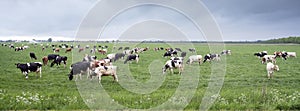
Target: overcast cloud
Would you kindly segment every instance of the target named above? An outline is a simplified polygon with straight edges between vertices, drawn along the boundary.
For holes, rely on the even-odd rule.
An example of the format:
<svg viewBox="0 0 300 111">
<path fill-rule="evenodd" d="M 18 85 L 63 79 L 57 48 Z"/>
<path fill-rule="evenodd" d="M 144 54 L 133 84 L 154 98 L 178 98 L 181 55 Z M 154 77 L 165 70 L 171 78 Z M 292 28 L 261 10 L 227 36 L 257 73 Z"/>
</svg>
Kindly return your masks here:
<svg viewBox="0 0 300 111">
<path fill-rule="evenodd" d="M 300 23 L 300 0 L 202 0 L 203 4 L 206 5 L 209 10 L 215 18 L 222 32 L 224 40 L 263 40 L 273 38 L 292 36 L 300 36 L 300 27 L 298 26 Z M 98 0 L 0 0 L 0 39 L 4 40 L 11 39 L 16 39 L 10 37 L 19 36 L 57 36 L 74 37 L 77 29 L 84 17 L 96 2 Z M 135 15 L 143 15 L 148 14 L 143 11 L 135 11 Z M 150 13 L 158 9 L 149 10 L 145 9 L 141 8 L 139 10 L 146 10 Z M 123 16 L 123 22 L 129 19 L 127 17 Z M 112 27 L 119 27 L 115 23 Z M 193 37 L 191 39 L 197 39 L 199 38 Z M 176 13 L 172 15 L 176 17 Z M 182 20 L 178 20 L 179 23 Z"/>
</svg>

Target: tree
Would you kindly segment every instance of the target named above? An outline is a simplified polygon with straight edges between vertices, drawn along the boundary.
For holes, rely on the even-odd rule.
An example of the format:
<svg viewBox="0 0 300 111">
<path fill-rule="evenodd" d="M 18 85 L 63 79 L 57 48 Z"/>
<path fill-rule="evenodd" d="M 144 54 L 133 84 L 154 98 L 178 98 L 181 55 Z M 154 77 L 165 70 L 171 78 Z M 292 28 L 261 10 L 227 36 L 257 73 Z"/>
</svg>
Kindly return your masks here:
<svg viewBox="0 0 300 111">
<path fill-rule="evenodd" d="M 50 38 L 46 41 L 51 42 L 52 42 L 52 38 Z"/>
</svg>

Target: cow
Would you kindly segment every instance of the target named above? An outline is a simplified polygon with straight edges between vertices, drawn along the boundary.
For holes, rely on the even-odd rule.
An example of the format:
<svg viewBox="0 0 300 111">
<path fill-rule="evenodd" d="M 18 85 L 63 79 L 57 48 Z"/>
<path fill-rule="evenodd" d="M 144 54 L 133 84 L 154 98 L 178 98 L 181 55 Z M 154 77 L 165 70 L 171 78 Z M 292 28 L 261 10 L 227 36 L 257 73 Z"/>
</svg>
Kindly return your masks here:
<svg viewBox="0 0 300 111">
<path fill-rule="evenodd" d="M 91 62 L 95 61 L 97 58 L 97 56 L 90 56 L 87 54 L 86 54 L 82 61 Z"/>
<path fill-rule="evenodd" d="M 231 50 L 223 50 L 221 53 L 221 55 L 231 55 Z"/>
<path fill-rule="evenodd" d="M 133 55 L 128 55 L 125 61 L 124 62 L 125 65 L 127 62 L 128 61 L 136 60 L 136 63 L 140 62 L 139 61 L 139 55 L 137 54 L 131 54 Z"/>
<path fill-rule="evenodd" d="M 268 62 L 266 66 L 267 73 L 268 79 L 272 78 L 273 74 L 275 70 L 278 71 L 279 71 L 279 66 L 277 65 L 272 64 L 274 63 Z"/>
<path fill-rule="evenodd" d="M 162 67 L 163 73 L 164 75 L 167 69 L 171 70 L 171 73 L 174 74 L 173 69 L 178 68 L 179 69 L 179 73 L 180 75 L 183 70 L 183 61 L 181 60 L 168 60 L 165 64 L 163 68 Z"/>
<path fill-rule="evenodd" d="M 50 54 L 47 56 L 48 60 L 48 61 L 55 60 L 57 57 L 58 56 L 60 55 L 58 54 Z"/>
<path fill-rule="evenodd" d="M 98 52 L 101 54 L 105 55 L 107 53 L 107 49 L 98 49 Z"/>
<path fill-rule="evenodd" d="M 182 52 L 180 56 L 181 57 L 185 57 L 186 56 L 186 52 Z"/>
<path fill-rule="evenodd" d="M 125 47 L 124 50 L 129 50 L 130 48 L 129 47 Z"/>
<path fill-rule="evenodd" d="M 122 50 L 123 48 L 124 47 L 119 47 L 118 50 Z"/>
<path fill-rule="evenodd" d="M 164 53 L 163 57 L 171 56 L 174 57 L 172 56 L 177 55 L 177 51 L 175 50 L 171 51 L 168 51 Z"/>
<path fill-rule="evenodd" d="M 107 58 L 113 60 L 114 59 L 116 54 L 114 53 L 110 54 L 109 55 L 108 53 Z"/>
<path fill-rule="evenodd" d="M 79 53 L 83 51 L 85 49 L 83 48 L 79 48 L 79 52 L 78 50 Z"/>
<path fill-rule="evenodd" d="M 115 57 L 113 60 L 114 62 L 120 59 L 120 58 L 123 59 L 124 59 L 125 55 L 124 53 L 117 53 L 116 52 Z"/>
<path fill-rule="evenodd" d="M 174 49 L 180 52 L 181 52 L 183 51 L 179 48 L 176 48 Z"/>
<path fill-rule="evenodd" d="M 184 58 L 182 57 L 171 57 L 170 60 L 182 60 L 183 62 Z"/>
<path fill-rule="evenodd" d="M 53 67 L 54 64 L 58 65 L 57 66 L 61 64 L 62 61 L 64 65 L 64 69 L 66 67 L 67 57 L 65 56 L 57 56 L 55 60 L 51 63 L 50 67 Z"/>
<path fill-rule="evenodd" d="M 36 53 L 30 52 L 30 54 L 29 54 L 31 59 L 33 59 L 37 60 L 37 58 L 35 54 Z"/>
<path fill-rule="evenodd" d="M 197 51 L 196 50 L 195 48 L 189 48 L 188 50 L 193 53 Z"/>
<path fill-rule="evenodd" d="M 199 64 L 200 65 L 203 58 L 202 59 L 202 55 L 191 55 L 187 61 L 187 62 L 185 63 L 190 64 L 194 62 L 198 62 Z"/>
<path fill-rule="evenodd" d="M 21 71 L 25 76 L 26 79 L 28 79 L 28 73 L 31 72 L 36 72 L 37 75 L 39 72 L 40 76 L 41 79 L 42 75 L 42 63 L 40 62 L 30 62 L 32 63 L 20 64 L 22 63 L 17 63 L 15 64 Z"/>
<path fill-rule="evenodd" d="M 133 50 L 125 50 L 122 52 L 126 55 L 128 55 L 133 54 Z"/>
<path fill-rule="evenodd" d="M 254 56 L 258 56 L 256 57 L 261 58 L 265 56 L 265 55 L 269 55 L 267 53 L 267 51 L 264 51 L 260 52 L 254 53 Z"/>
<path fill-rule="evenodd" d="M 45 55 L 42 59 L 44 67 L 46 64 L 47 66 L 48 61 L 48 57 L 46 56 Z"/>
<path fill-rule="evenodd" d="M 265 55 L 265 56 L 261 58 L 261 63 L 263 64 L 269 62 L 276 63 L 276 55 Z"/>
<path fill-rule="evenodd" d="M 15 47 L 15 51 L 23 51 L 23 47 Z"/>
<path fill-rule="evenodd" d="M 60 48 L 53 48 L 53 52 L 56 53 L 54 52 L 59 52 L 60 50 Z"/>
<path fill-rule="evenodd" d="M 296 59 L 296 52 L 287 52 L 283 51 L 283 53 L 287 55 L 287 57 L 295 57 Z"/>
<path fill-rule="evenodd" d="M 75 82 L 77 79 L 79 74 L 80 78 L 81 79 L 82 79 L 81 77 L 84 72 L 86 72 L 88 76 L 86 77 L 88 78 L 90 74 L 90 66 L 91 66 L 90 62 L 82 61 L 84 62 L 79 62 L 72 64 L 70 68 L 71 70 L 69 74 L 68 73 L 68 77 L 70 81 L 72 80 L 75 75 L 76 77 Z"/>
<path fill-rule="evenodd" d="M 116 73 L 117 71 L 117 67 L 115 66 L 100 66 L 95 69 L 95 73 L 97 74 L 99 81 L 100 84 L 101 82 L 102 75 L 103 76 L 113 76 L 114 80 L 117 82 L 118 82 L 118 78 Z"/>
<path fill-rule="evenodd" d="M 221 59 L 219 54 L 208 54 L 204 56 L 204 60 L 203 63 L 205 63 L 206 61 L 217 60 L 215 61 L 220 61 Z"/>
<path fill-rule="evenodd" d="M 72 50 L 72 48 L 66 48 L 65 53 L 73 51 Z"/>
</svg>

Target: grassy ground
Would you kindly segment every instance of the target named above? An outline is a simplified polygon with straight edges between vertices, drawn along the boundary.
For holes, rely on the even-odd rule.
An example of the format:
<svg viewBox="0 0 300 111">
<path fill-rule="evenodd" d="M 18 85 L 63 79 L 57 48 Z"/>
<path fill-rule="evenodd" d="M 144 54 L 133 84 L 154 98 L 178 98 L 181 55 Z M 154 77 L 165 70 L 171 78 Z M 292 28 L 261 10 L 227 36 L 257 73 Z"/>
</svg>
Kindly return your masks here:
<svg viewBox="0 0 300 111">
<path fill-rule="evenodd" d="M 51 47 L 42 52 L 40 46 L 35 47 L 29 43 L 30 48 L 24 51 L 16 52 L 12 49 L 0 46 L 0 52 L 2 57 L 0 59 L 0 68 L 1 72 L 0 81 L 0 110 L 21 110 L 34 109 L 43 110 L 47 109 L 68 110 L 85 110 L 90 108 L 99 109 L 99 104 L 104 105 L 107 101 L 97 97 L 101 97 L 106 93 L 115 102 L 123 106 L 118 108 L 143 109 L 154 108 L 166 102 L 172 103 L 175 106 L 164 106 L 163 109 L 176 109 L 182 105 L 188 110 L 198 110 L 201 103 L 207 88 L 210 80 L 211 70 L 212 63 L 205 63 L 199 66 L 196 62 L 192 65 L 185 65 L 185 70 L 182 75 L 178 75 L 178 70 L 175 70 L 175 74 L 170 74 L 162 75 L 161 69 L 163 65 L 168 58 L 162 58 L 163 51 L 156 52 L 152 50 L 140 54 L 140 63 L 133 62 L 128 65 L 123 65 L 123 59 L 113 64 L 118 66 L 119 83 L 113 81 L 112 77 L 103 77 L 101 85 L 95 80 L 92 81 L 86 80 L 86 76 L 76 82 L 68 80 L 67 75 L 70 71 L 69 67 L 72 62 L 81 61 L 77 58 L 83 57 L 84 53 L 76 53 L 77 49 L 73 50 L 73 55 L 70 53 L 59 52 L 60 55 L 68 56 L 69 60 L 65 69 L 63 66 L 57 67 L 43 66 L 42 78 L 37 78 L 34 73 L 30 73 L 27 81 L 14 64 L 20 62 L 20 63 L 33 62 L 29 57 L 29 52 L 35 52 L 39 59 L 36 61 L 41 61 L 41 57 L 53 53 Z M 290 58 L 286 61 L 277 58 L 277 63 L 280 67 L 280 71 L 275 73 L 274 78 L 270 80 L 267 79 L 266 74 L 265 64 L 261 64 L 258 58 L 253 56 L 254 52 L 265 50 L 271 53 L 282 50 L 299 52 L 299 45 L 270 45 L 258 44 L 254 45 L 248 44 L 227 44 L 225 48 L 233 51 L 231 56 L 223 56 L 221 63 L 215 63 L 216 65 L 221 64 L 226 61 L 226 74 L 223 86 L 219 95 L 213 95 L 216 99 L 215 103 L 211 106 L 211 110 L 229 110 L 236 109 L 240 110 L 257 109 L 267 110 L 284 109 L 300 109 L 300 75 L 299 68 L 300 62 L 299 58 Z M 192 87 L 189 82 L 186 82 L 183 89 L 195 89 L 195 94 L 189 96 L 175 97 L 173 96 L 179 88 L 185 79 L 187 80 L 196 80 L 196 87 Z M 132 47 L 136 45 L 143 47 L 150 47 L 151 50 L 155 47 L 168 47 L 168 44 L 98 44 L 96 45 L 108 45 L 111 52 L 113 45 L 120 46 L 128 46 Z M 209 47 L 205 44 L 194 44 L 198 54 L 203 55 L 209 53 Z M 178 47 L 186 51 L 191 47 L 187 44 L 175 44 L 174 47 Z M 142 94 L 133 92 L 149 90 L 150 91 Z M 106 57 L 104 55 L 96 54 L 100 58 Z M 128 90 L 127 87 L 132 87 L 136 90 Z M 135 79 L 135 82 L 129 81 L 129 79 Z M 200 73 L 189 73 L 195 71 Z M 95 45 L 90 42 L 90 46 Z M 15 44 L 15 46 L 20 46 L 20 44 Z M 187 55 L 192 55 L 189 51 Z M 86 44 L 82 42 L 82 46 Z M 124 86 L 125 82 L 127 86 Z M 158 84 L 162 85 L 156 86 Z"/>
</svg>

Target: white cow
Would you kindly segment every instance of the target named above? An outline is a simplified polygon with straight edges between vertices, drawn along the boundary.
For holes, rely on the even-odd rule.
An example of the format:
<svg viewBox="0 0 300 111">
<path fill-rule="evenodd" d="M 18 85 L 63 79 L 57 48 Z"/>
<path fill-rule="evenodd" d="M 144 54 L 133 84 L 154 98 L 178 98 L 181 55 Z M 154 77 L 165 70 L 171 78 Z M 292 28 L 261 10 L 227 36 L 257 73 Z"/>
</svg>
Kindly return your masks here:
<svg viewBox="0 0 300 111">
<path fill-rule="evenodd" d="M 163 69 L 163 74 L 165 74 L 166 70 L 169 69 L 170 69 L 172 74 L 174 73 L 173 70 L 174 68 L 178 68 L 179 69 L 179 73 L 180 75 L 183 70 L 183 61 L 181 60 L 168 60 L 165 65 L 162 69 Z"/>
<path fill-rule="evenodd" d="M 268 79 L 272 78 L 273 74 L 275 70 L 278 71 L 279 71 L 279 66 L 277 65 L 272 64 L 274 63 L 268 62 L 266 66 L 267 73 Z"/>
<path fill-rule="evenodd" d="M 113 76 L 114 80 L 118 82 L 118 78 L 116 73 L 117 71 L 117 66 L 100 66 L 95 69 L 95 73 L 96 73 L 99 79 L 99 83 L 101 83 L 101 77 L 104 76 Z"/>
<path fill-rule="evenodd" d="M 289 57 L 296 57 L 296 52 L 286 52 L 288 58 Z"/>
<path fill-rule="evenodd" d="M 187 63 L 187 64 L 191 64 L 193 62 L 198 62 L 199 64 L 200 65 L 203 58 L 202 55 L 191 55 L 188 60 Z"/>
<path fill-rule="evenodd" d="M 276 63 L 276 55 L 264 55 L 266 56 L 262 57 L 261 62 L 263 64 L 269 62 Z"/>
<path fill-rule="evenodd" d="M 116 54 L 114 53 L 110 54 L 109 55 L 108 53 L 107 58 L 113 60 L 114 59 Z"/>
</svg>

